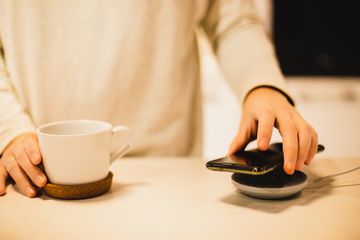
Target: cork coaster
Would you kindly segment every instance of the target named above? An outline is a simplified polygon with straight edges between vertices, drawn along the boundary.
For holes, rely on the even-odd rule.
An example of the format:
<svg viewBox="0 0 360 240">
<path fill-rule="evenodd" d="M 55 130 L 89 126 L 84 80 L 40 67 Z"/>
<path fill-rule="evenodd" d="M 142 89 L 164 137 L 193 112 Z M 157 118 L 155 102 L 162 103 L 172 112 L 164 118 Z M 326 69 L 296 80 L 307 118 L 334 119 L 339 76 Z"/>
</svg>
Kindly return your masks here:
<svg viewBox="0 0 360 240">
<path fill-rule="evenodd" d="M 109 172 L 108 176 L 104 179 L 95 182 L 83 184 L 75 185 L 61 185 L 49 183 L 43 187 L 43 192 L 47 195 L 54 198 L 61 199 L 73 200 L 84 199 L 98 196 L 103 194 L 107 192 L 111 187 L 113 175 L 112 172 Z"/>
</svg>

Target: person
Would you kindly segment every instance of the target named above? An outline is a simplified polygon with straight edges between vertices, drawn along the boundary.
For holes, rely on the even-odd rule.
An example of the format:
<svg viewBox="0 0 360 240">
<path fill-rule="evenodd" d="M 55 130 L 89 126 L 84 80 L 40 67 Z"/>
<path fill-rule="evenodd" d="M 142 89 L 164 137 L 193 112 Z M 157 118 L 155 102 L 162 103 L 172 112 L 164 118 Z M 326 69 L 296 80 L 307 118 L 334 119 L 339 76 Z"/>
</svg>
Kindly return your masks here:
<svg viewBox="0 0 360 240">
<path fill-rule="evenodd" d="M 226 78 L 234 90 L 243 107 L 240 128 L 229 149 L 229 154 L 246 147 L 249 142 L 257 139 L 258 147 L 263 150 L 268 148 L 273 126 L 277 127 L 282 135 L 284 147 L 285 171 L 290 174 L 312 160 L 316 151 L 317 137 L 315 130 L 304 120 L 294 107 L 292 99 L 287 92 L 284 80 L 275 57 L 273 48 L 262 28 L 251 0 L 226 0 L 142 1 L 82 0 L 44 1 L 0 1 L 0 44 L 1 48 L 0 73 L 0 196 L 6 193 L 6 180 L 10 175 L 26 196 L 32 197 L 36 194 L 31 182 L 42 188 L 47 182 L 46 176 L 37 165 L 41 162 L 41 154 L 35 132 L 37 126 L 48 122 L 71 119 L 94 119 L 105 120 L 115 124 L 124 124 L 134 130 L 135 143 L 130 155 L 168 156 L 201 155 L 202 116 L 199 60 L 195 29 L 202 28 L 210 41 Z"/>
</svg>

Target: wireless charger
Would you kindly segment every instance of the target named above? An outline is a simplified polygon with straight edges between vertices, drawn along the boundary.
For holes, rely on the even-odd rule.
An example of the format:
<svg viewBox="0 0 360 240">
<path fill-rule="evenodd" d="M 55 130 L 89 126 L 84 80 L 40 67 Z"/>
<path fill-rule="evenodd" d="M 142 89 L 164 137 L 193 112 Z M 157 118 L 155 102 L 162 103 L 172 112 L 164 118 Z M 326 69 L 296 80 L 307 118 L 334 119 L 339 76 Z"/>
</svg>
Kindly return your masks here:
<svg viewBox="0 0 360 240">
<path fill-rule="evenodd" d="M 247 174 L 235 173 L 232 175 L 232 179 L 233 183 L 238 190 L 242 193 L 253 198 L 274 200 L 289 197 L 298 193 L 305 188 L 308 182 L 308 178 L 306 174 L 300 171 L 295 171 L 293 175 L 288 175 L 280 168 L 263 175 L 251 175 Z"/>
<path fill-rule="evenodd" d="M 261 199 L 282 199 L 296 194 L 302 191 L 308 184 L 308 176 L 304 173 L 300 171 L 296 171 L 291 175 L 286 174 L 281 166 L 283 161 L 283 148 L 282 143 L 272 143 L 267 151 L 262 151 L 258 149 L 246 150 L 242 150 L 228 156 L 210 161 L 206 163 L 206 167 L 211 170 L 229 172 L 233 172 L 232 181 L 236 188 L 242 193 L 248 196 Z M 325 147 L 320 144 L 317 147 L 317 153 L 324 151 Z"/>
</svg>

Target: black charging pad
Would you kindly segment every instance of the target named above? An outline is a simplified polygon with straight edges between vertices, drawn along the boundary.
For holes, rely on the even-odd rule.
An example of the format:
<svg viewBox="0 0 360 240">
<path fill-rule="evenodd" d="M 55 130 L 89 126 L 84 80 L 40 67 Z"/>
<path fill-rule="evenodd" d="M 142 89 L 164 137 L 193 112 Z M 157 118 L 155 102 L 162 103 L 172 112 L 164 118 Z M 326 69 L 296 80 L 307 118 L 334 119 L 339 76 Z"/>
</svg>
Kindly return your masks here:
<svg viewBox="0 0 360 240">
<path fill-rule="evenodd" d="M 233 183 L 237 188 L 240 192 L 248 196 L 261 199 L 280 199 L 288 197 L 294 195 L 298 193 L 306 187 L 308 180 L 308 178 L 306 174 L 300 171 L 295 171 L 293 175 L 288 175 L 280 168 L 263 175 L 251 175 L 247 174 L 235 173 L 232 175 L 232 179 Z"/>
</svg>

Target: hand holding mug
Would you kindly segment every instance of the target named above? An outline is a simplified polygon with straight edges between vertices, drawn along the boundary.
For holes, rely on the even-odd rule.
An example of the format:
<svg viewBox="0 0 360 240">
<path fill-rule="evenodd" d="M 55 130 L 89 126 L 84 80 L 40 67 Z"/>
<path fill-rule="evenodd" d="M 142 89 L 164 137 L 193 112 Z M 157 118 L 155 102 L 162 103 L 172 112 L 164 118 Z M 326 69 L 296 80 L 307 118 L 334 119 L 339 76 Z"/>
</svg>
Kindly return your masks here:
<svg viewBox="0 0 360 240">
<path fill-rule="evenodd" d="M 110 165 L 113 161 L 127 153 L 131 146 L 132 142 L 132 135 L 131 130 L 124 126 L 113 126 L 109 123 L 101 121 L 89 120 L 73 120 L 46 124 L 37 128 L 37 135 L 33 133 L 24 134 L 15 139 L 5 150 L 0 160 L 0 196 L 6 194 L 6 181 L 9 175 L 10 175 L 23 193 L 29 197 L 36 197 L 36 191 L 30 182 L 32 182 L 39 187 L 44 187 L 48 179 L 51 183 L 73 185 L 87 183 L 103 179 L 108 175 Z M 38 166 L 43 161 L 47 177 Z"/>
<path fill-rule="evenodd" d="M 46 176 L 38 166 L 41 162 L 41 155 L 38 142 L 37 137 L 35 133 L 28 133 L 20 136 L 15 139 L 5 150 L 0 160 L 0 195 L 4 195 L 6 192 L 6 181 L 9 175 L 10 175 L 15 182 L 19 187 L 24 194 L 29 197 L 36 197 L 36 191 L 32 185 L 31 181 L 39 187 L 43 187 L 46 184 L 47 180 Z"/>
</svg>

